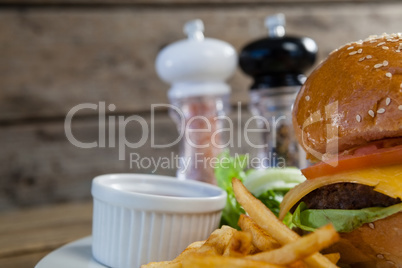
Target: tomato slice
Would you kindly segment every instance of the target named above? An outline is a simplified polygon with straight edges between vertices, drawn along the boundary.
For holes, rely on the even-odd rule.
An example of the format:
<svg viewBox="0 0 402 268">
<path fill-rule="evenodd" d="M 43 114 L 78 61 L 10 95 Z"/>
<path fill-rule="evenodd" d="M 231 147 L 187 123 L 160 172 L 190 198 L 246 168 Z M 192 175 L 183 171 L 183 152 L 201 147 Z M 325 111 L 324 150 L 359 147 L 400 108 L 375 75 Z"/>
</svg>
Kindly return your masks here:
<svg viewBox="0 0 402 268">
<path fill-rule="evenodd" d="M 355 154 L 351 155 L 341 156 L 337 159 L 319 163 L 301 170 L 304 176 L 308 179 L 312 179 L 323 176 L 332 175 L 343 172 L 367 168 L 370 167 L 377 167 L 400 164 L 402 165 L 402 144 L 394 147 L 377 149 L 377 147 L 368 146 L 355 151 Z"/>
</svg>

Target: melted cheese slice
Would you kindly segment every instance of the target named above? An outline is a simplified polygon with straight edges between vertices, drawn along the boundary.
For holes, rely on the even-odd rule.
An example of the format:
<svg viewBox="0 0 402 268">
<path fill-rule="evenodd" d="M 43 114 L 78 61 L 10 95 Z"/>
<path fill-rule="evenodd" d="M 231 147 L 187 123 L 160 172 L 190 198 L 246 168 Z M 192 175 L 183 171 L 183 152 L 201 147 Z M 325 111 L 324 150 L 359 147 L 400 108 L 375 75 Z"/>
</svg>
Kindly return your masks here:
<svg viewBox="0 0 402 268">
<path fill-rule="evenodd" d="M 341 173 L 329 176 L 324 176 L 319 178 L 308 180 L 298 185 L 289 191 L 285 196 L 281 204 L 279 218 L 282 220 L 288 211 L 299 201 L 305 196 L 311 192 L 321 187 L 332 184 L 345 182 L 350 183 L 356 183 L 371 186 L 373 186 L 375 191 L 379 192 L 394 198 L 402 198 L 402 165 L 394 165 L 385 167 L 371 168 Z"/>
</svg>

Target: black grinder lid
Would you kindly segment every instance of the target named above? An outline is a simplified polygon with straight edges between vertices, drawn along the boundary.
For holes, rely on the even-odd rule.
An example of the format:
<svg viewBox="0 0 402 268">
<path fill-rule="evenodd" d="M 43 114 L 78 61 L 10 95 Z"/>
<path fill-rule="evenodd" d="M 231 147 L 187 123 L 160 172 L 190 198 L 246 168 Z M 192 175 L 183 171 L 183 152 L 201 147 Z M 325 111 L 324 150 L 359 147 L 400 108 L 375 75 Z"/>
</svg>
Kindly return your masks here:
<svg viewBox="0 0 402 268">
<path fill-rule="evenodd" d="M 245 46 L 241 51 L 239 59 L 240 66 L 243 71 L 254 78 L 254 82 L 250 89 L 272 88 L 277 87 L 302 85 L 305 79 L 305 75 L 303 73 L 313 65 L 315 61 L 318 48 L 314 40 L 307 37 L 285 36 L 285 18 L 283 14 L 277 14 L 266 18 L 265 24 L 269 31 L 269 37 L 257 40 Z"/>
</svg>

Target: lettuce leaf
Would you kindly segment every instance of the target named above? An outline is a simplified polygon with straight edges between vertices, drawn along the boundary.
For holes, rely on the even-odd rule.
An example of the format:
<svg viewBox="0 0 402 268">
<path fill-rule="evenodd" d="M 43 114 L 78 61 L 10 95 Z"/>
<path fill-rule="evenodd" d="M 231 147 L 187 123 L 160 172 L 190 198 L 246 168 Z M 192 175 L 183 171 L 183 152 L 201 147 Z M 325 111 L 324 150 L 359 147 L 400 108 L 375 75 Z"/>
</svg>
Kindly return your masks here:
<svg viewBox="0 0 402 268">
<path fill-rule="evenodd" d="M 319 228 L 329 223 L 332 223 L 338 232 L 350 232 L 366 223 L 368 223 L 385 218 L 394 214 L 402 211 L 402 202 L 388 207 L 373 207 L 356 210 L 328 209 L 307 209 L 306 203 L 301 202 L 296 209 L 292 217 L 292 221 L 294 225 L 306 231 L 313 231 L 317 228 Z"/>
<path fill-rule="evenodd" d="M 285 192 L 294 187 L 301 182 L 305 181 L 305 177 L 304 177 L 301 172 L 298 168 L 290 167 L 286 168 L 273 168 L 257 170 L 253 170 L 249 172 L 245 181 L 244 180 L 244 184 L 254 195 L 259 196 L 264 193 L 272 189 L 284 191 Z M 281 192 L 280 196 L 283 196 Z"/>
<path fill-rule="evenodd" d="M 220 225 L 228 225 L 234 228 L 239 229 L 237 222 L 241 214 L 246 213 L 235 198 L 231 182 L 233 177 L 241 180 L 249 191 L 266 205 L 277 217 L 279 213 L 279 206 L 285 194 L 296 185 L 305 180 L 305 178 L 297 168 L 272 168 L 261 170 L 247 170 L 248 160 L 248 155 L 236 155 L 232 158 L 227 150 L 220 155 L 220 162 L 215 168 L 215 175 L 218 185 L 227 192 L 227 201 L 226 206 L 223 210 Z M 291 218 L 287 217 L 284 222 L 292 226 Z"/>
<path fill-rule="evenodd" d="M 235 157 L 230 156 L 229 152 L 226 151 L 222 153 L 221 152 L 219 164 L 215 167 L 214 171 L 218 186 L 227 192 L 227 199 L 225 208 L 223 209 L 221 218 L 220 225 L 228 225 L 239 230 L 238 222 L 240 215 L 245 213 L 244 209 L 240 205 L 236 200 L 232 186 L 232 178 L 237 178 L 243 182 L 246 176 L 245 169 L 247 167 L 248 159 L 248 155 L 239 155 Z"/>
<path fill-rule="evenodd" d="M 289 190 L 305 180 L 305 178 L 297 168 L 290 167 L 288 168 L 273 168 L 257 170 L 254 170 L 248 173 L 244 181 L 245 187 L 256 197 L 261 201 L 277 216 L 279 215 L 280 205 L 282 201 L 284 196 Z"/>
</svg>

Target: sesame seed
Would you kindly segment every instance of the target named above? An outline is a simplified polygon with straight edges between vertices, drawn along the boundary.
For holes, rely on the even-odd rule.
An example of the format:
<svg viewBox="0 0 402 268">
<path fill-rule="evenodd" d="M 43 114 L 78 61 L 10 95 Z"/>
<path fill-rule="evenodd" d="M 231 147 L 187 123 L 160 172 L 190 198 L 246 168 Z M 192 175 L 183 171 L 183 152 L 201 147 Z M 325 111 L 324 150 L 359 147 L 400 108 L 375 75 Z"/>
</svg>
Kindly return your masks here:
<svg viewBox="0 0 402 268">
<path fill-rule="evenodd" d="M 363 61 L 365 58 L 366 57 L 363 57 L 359 59 L 359 62 Z"/>
<path fill-rule="evenodd" d="M 374 223 L 370 222 L 369 224 L 368 222 L 368 226 L 372 229 L 375 229 Z"/>
<path fill-rule="evenodd" d="M 381 46 L 385 44 L 387 42 L 381 42 L 377 44 L 377 46 Z"/>
<path fill-rule="evenodd" d="M 384 256 L 381 254 L 377 254 L 376 257 L 380 259 L 384 259 Z"/>
<path fill-rule="evenodd" d="M 372 118 L 373 116 L 374 118 L 375 114 L 373 110 L 369 110 L 368 113 Z"/>
<path fill-rule="evenodd" d="M 354 52 L 350 52 L 349 55 L 354 55 L 358 53 L 357 51 L 352 51 Z"/>
<path fill-rule="evenodd" d="M 358 54 L 362 53 L 362 49 L 358 49 L 357 53 L 360 53 Z"/>
<path fill-rule="evenodd" d="M 359 40 L 359 41 L 354 42 L 359 45 L 363 44 L 363 40 Z"/>
<path fill-rule="evenodd" d="M 402 110 L 402 105 L 399 105 L 398 108 L 400 110 Z"/>
<path fill-rule="evenodd" d="M 377 42 L 377 40 L 371 40 L 368 42 L 373 43 Z"/>
<path fill-rule="evenodd" d="M 351 46 L 346 49 L 348 50 L 353 49 L 355 47 Z"/>
<path fill-rule="evenodd" d="M 382 49 L 387 50 L 390 48 L 387 46 L 382 46 Z"/>
<path fill-rule="evenodd" d="M 386 105 L 388 106 L 390 104 L 391 100 L 389 97 L 387 98 L 386 99 Z"/>
<path fill-rule="evenodd" d="M 401 51 L 398 49 L 395 51 L 398 53 Z"/>
<path fill-rule="evenodd" d="M 385 109 L 383 108 L 379 108 L 381 109 L 377 110 L 377 113 L 381 114 L 385 112 Z"/>
<path fill-rule="evenodd" d="M 367 59 L 371 59 L 373 57 L 371 55 L 367 55 L 366 57 Z"/>
<path fill-rule="evenodd" d="M 381 64 L 378 64 L 374 65 L 374 68 L 379 68 L 383 66 L 383 64 L 379 63 Z"/>
<path fill-rule="evenodd" d="M 361 122 L 361 116 L 360 115 L 356 115 L 356 120 L 357 122 Z"/>
<path fill-rule="evenodd" d="M 402 87 L 402 82 L 400 85 L 401 89 Z"/>
<path fill-rule="evenodd" d="M 387 71 L 386 76 L 390 78 L 392 77 L 392 74 L 389 72 L 388 73 Z"/>
<path fill-rule="evenodd" d="M 383 61 L 383 66 L 388 66 L 389 62 L 388 64 L 388 61 L 384 60 L 386 61 Z"/>
<path fill-rule="evenodd" d="M 338 49 L 334 49 L 334 50 L 330 52 L 330 55 L 338 51 Z"/>
<path fill-rule="evenodd" d="M 307 101 L 309 101 L 310 100 L 310 96 L 306 96 L 305 99 Z"/>
</svg>

